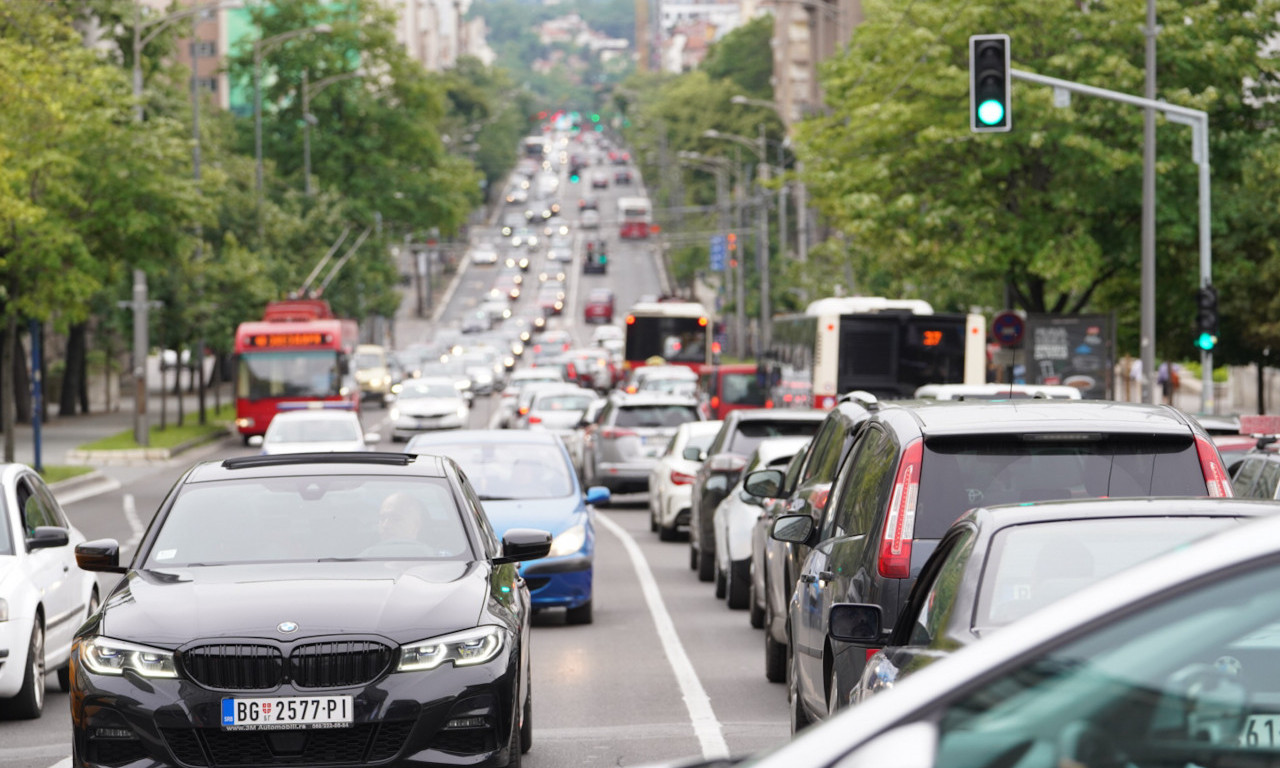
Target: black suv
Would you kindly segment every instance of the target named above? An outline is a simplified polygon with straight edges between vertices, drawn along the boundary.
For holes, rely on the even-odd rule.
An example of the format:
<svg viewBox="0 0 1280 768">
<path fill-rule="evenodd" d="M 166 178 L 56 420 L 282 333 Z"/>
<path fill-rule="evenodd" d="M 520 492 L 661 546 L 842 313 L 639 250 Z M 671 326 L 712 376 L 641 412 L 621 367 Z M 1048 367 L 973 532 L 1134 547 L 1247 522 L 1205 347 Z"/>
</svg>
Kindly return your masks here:
<svg viewBox="0 0 1280 768">
<path fill-rule="evenodd" d="M 871 404 L 872 413 L 842 465 L 819 524 L 807 514 L 781 516 L 774 522 L 773 537 L 812 548 L 799 573 L 788 616 L 788 693 L 793 731 L 829 714 L 832 702 L 843 700 L 862 674 L 871 646 L 842 642 L 828 636 L 828 614 L 833 603 L 879 604 L 886 629 L 894 625 L 912 582 L 950 524 L 966 510 L 979 506 L 1077 498 L 1161 496 L 1231 496 L 1231 486 L 1216 448 L 1200 425 L 1172 407 L 1098 401 L 1004 401 Z"/>
<path fill-rule="evenodd" d="M 720 430 L 709 447 L 692 485 L 690 527 L 690 567 L 698 571 L 699 581 L 714 581 L 715 571 L 713 517 L 716 506 L 726 497 L 739 478 L 751 453 L 762 440 L 777 437 L 813 436 L 827 412 L 820 410 L 739 409 L 726 414 Z"/>
<path fill-rule="evenodd" d="M 421 765 L 423 760 L 496 766 L 516 765 L 531 743 L 530 595 L 515 563 L 547 556 L 552 538 L 545 530 L 509 529 L 499 541 L 467 477 L 450 458 L 400 453 L 307 453 L 236 458 L 199 464 L 182 476 L 160 506 L 128 566 L 121 563 L 118 542 L 103 539 L 76 546 L 77 563 L 85 570 L 125 574 L 75 635 L 70 671 L 74 753 L 77 765 L 241 765 L 271 762 L 394 766 Z"/>
<path fill-rule="evenodd" d="M 787 543 L 767 536 L 775 510 L 808 514 L 817 521 L 825 508 L 837 471 L 871 413 L 856 396 L 846 395 L 824 418 L 796 467 L 789 467 L 786 473 L 777 469 L 764 469 L 749 473 L 744 480 L 744 489 L 753 495 L 763 498 L 783 499 L 783 503 L 766 505 L 757 526 L 763 527 L 762 546 L 753 551 L 752 575 L 753 593 L 749 602 L 752 625 L 765 628 L 765 675 L 770 682 L 783 682 L 785 678 L 787 651 L 787 606 L 795 584 L 795 578 L 810 550 L 804 543 Z"/>
</svg>

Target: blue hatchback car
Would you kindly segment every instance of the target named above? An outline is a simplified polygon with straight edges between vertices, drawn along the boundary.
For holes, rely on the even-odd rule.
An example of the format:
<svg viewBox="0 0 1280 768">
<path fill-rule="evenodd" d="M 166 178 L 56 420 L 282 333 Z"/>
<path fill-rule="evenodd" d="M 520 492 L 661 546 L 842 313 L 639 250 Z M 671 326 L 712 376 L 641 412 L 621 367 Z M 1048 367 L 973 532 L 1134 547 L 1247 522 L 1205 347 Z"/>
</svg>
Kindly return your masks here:
<svg viewBox="0 0 1280 768">
<path fill-rule="evenodd" d="M 566 448 L 557 436 L 549 432 L 500 430 L 463 430 L 416 435 L 407 446 L 407 453 L 449 456 L 460 466 L 474 488 L 495 532 L 500 538 L 511 528 L 536 528 L 551 532 L 554 538 L 548 557 L 521 563 L 521 573 L 530 591 L 533 610 L 563 606 L 568 624 L 586 624 L 592 622 L 592 580 L 595 536 L 590 505 L 609 500 L 609 489 L 594 486 L 583 492 Z"/>
</svg>

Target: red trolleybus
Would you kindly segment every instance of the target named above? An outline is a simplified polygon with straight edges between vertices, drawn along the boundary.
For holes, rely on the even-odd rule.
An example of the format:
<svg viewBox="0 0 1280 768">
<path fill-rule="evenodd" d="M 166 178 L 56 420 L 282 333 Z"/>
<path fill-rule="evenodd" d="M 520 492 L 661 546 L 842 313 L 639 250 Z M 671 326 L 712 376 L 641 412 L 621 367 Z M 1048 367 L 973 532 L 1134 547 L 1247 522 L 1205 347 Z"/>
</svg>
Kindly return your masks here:
<svg viewBox="0 0 1280 768">
<path fill-rule="evenodd" d="M 685 365 L 699 372 L 711 363 L 713 334 L 711 316 L 701 304 L 682 301 L 664 301 L 635 304 L 630 310 L 625 321 L 624 364 L 628 371 L 646 365 L 660 357 L 663 363 Z"/>
<path fill-rule="evenodd" d="M 623 239 L 647 239 L 650 233 L 652 222 L 652 211 L 649 199 L 644 197 L 620 197 L 618 203 L 619 236 Z"/>
<path fill-rule="evenodd" d="M 246 442 L 250 436 L 263 434 L 276 412 L 303 408 L 333 408 L 359 410 L 359 389 L 350 375 L 349 361 L 357 340 L 356 321 L 335 318 L 323 300 L 292 300 L 270 303 L 264 315 L 264 320 L 240 323 L 235 336 L 237 428 Z"/>
</svg>

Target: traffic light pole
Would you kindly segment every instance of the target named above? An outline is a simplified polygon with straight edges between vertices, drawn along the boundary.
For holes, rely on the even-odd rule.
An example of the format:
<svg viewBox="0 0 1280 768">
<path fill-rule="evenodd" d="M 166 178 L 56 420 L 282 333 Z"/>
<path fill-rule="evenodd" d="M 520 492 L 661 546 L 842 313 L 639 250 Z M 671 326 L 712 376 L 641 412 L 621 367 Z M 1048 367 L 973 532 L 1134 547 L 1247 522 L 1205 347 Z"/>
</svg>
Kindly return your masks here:
<svg viewBox="0 0 1280 768">
<path fill-rule="evenodd" d="M 1018 70 L 1010 70 L 1013 79 L 1051 87 L 1065 91 L 1106 99 L 1161 112 L 1169 121 L 1192 127 L 1192 159 L 1198 168 L 1199 287 L 1203 288 L 1211 285 L 1210 194 L 1210 167 L 1208 137 L 1208 114 L 1203 111 L 1174 105 L 1164 102 Z M 1201 350 L 1202 380 L 1200 411 L 1207 414 L 1215 409 L 1212 377 L 1213 355 L 1211 350 Z M 1142 311 L 1143 327 L 1155 328 L 1155 311 L 1154 302 L 1145 301 L 1148 292 L 1144 291 Z M 1146 369 L 1143 376 L 1150 376 L 1152 372 Z"/>
</svg>

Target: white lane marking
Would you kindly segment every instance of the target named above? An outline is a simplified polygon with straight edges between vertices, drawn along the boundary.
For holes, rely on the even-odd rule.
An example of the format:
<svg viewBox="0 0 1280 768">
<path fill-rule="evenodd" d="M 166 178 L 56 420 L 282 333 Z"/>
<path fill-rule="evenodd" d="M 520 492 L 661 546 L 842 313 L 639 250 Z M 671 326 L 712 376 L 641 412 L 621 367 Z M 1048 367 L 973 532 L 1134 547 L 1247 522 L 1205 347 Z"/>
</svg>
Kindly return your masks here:
<svg viewBox="0 0 1280 768">
<path fill-rule="evenodd" d="M 679 685 L 693 728 L 701 746 L 703 759 L 728 757 L 729 751 L 722 727 L 715 715 L 708 696 L 701 684 L 693 665 L 681 643 L 673 622 L 648 563 L 638 545 L 626 530 L 601 513 L 597 513 L 597 519 L 621 541 L 630 556 L 665 653 Z"/>
<path fill-rule="evenodd" d="M 55 494 L 58 502 L 64 507 L 82 500 L 119 489 L 122 485 L 118 480 L 105 477 L 100 480 L 76 490 Z"/>
<path fill-rule="evenodd" d="M 50 768 L 70 768 L 71 764 L 71 757 L 68 756 L 48 767 Z"/>
<path fill-rule="evenodd" d="M 135 499 L 133 494 L 127 493 L 123 495 L 123 514 L 131 530 L 132 534 L 131 538 L 125 543 L 123 549 L 131 549 L 137 545 L 145 531 L 145 527 L 140 518 L 137 511 Z"/>
</svg>

